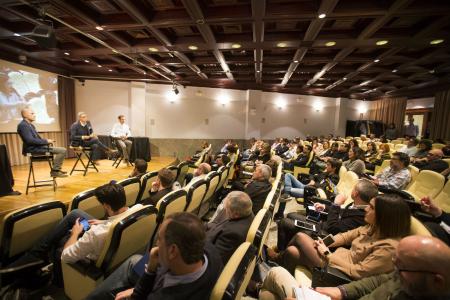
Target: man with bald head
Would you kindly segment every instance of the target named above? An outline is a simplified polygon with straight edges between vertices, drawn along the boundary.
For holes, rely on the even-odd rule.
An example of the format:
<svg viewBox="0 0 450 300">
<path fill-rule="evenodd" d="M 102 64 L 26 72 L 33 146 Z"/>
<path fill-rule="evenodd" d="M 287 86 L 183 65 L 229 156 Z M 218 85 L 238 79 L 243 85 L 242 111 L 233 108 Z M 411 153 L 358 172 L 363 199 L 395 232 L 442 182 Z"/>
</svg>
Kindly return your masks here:
<svg viewBox="0 0 450 300">
<path fill-rule="evenodd" d="M 438 149 L 433 149 L 428 152 L 428 153 L 425 161 L 421 161 L 414 164 L 415 166 L 421 170 L 429 170 L 434 171 L 438 173 L 440 173 L 447 169 L 449 167 L 448 163 L 443 160 L 442 161 L 443 154 L 442 150 Z"/>
<path fill-rule="evenodd" d="M 191 185 L 197 181 L 201 179 L 204 179 L 209 172 L 211 172 L 211 166 L 207 163 L 202 163 L 195 169 L 194 173 L 190 173 L 186 174 L 186 179 L 185 177 L 186 183 Z M 184 183 L 179 183 L 182 184 Z"/>
<path fill-rule="evenodd" d="M 450 299 L 450 248 L 440 240 L 433 237 L 417 236 L 409 236 L 402 239 L 399 244 L 394 258 L 393 259 L 395 271 L 389 274 L 382 274 L 366 278 L 336 287 L 315 288 L 318 292 L 330 296 L 332 300 L 345 299 L 361 299 L 368 300 L 389 299 L 393 300 L 414 299 L 431 299 L 435 300 L 444 299 Z"/>
<path fill-rule="evenodd" d="M 55 141 L 50 139 L 43 139 L 38 133 L 35 127 L 32 123 L 35 121 L 36 117 L 34 111 L 28 107 L 21 110 L 21 113 L 23 120 L 18 124 L 17 131 L 21 138 L 23 142 L 22 154 L 25 155 L 28 153 L 35 153 L 42 154 L 49 152 L 54 155 L 53 164 L 50 174 L 53 177 L 67 177 L 67 173 L 61 170 L 62 164 L 66 154 L 66 148 L 62 147 L 52 147 Z"/>
</svg>

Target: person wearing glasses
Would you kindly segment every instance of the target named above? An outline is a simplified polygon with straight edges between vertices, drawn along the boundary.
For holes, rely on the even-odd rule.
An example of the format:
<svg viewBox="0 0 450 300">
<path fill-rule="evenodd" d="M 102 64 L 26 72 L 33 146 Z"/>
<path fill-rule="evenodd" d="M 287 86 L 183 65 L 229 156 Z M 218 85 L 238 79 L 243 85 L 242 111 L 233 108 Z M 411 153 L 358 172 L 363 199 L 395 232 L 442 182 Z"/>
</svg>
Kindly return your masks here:
<svg viewBox="0 0 450 300">
<path fill-rule="evenodd" d="M 442 150 L 438 149 L 433 149 L 429 151 L 428 152 L 426 159 L 423 161 L 416 162 L 414 165 L 422 171 L 423 170 L 429 170 L 434 171 L 438 173 L 440 173 L 449 168 L 449 166 L 447 162 L 446 162 L 442 159 L 443 155 L 443 154 Z"/>
<path fill-rule="evenodd" d="M 378 186 L 382 188 L 393 189 L 398 189 L 402 190 L 408 185 L 411 180 L 411 176 L 410 172 L 408 168 L 410 161 L 409 156 L 405 153 L 399 152 L 395 152 L 390 161 L 390 166 L 385 169 L 380 173 L 372 178 L 372 182 Z"/>
</svg>

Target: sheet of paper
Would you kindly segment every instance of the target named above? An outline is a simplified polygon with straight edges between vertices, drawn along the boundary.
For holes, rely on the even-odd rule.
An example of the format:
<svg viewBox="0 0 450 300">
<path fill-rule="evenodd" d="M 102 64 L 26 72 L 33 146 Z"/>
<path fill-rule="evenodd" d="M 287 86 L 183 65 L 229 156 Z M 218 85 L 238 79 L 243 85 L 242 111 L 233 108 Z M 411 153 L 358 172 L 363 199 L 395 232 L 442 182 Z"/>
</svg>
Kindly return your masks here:
<svg viewBox="0 0 450 300">
<path fill-rule="evenodd" d="M 331 298 L 329 296 L 323 295 L 309 288 L 301 288 L 295 287 L 297 288 L 294 288 L 297 300 L 331 300 Z"/>
</svg>

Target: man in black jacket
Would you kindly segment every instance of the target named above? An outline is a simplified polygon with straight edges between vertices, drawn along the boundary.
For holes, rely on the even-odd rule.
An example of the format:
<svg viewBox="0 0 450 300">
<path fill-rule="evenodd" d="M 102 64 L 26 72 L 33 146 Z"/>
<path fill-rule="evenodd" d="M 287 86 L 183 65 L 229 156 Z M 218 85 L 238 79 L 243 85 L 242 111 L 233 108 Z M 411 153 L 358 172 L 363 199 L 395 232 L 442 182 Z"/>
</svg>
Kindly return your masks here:
<svg viewBox="0 0 450 300">
<path fill-rule="evenodd" d="M 30 108 L 24 108 L 21 112 L 23 119 L 19 124 L 17 128 L 17 131 L 21 138 L 23 142 L 22 154 L 25 155 L 28 153 L 43 153 L 49 152 L 55 155 L 52 168 L 50 174 L 53 177 L 67 177 L 66 172 L 61 170 L 62 164 L 66 153 L 66 149 L 62 147 L 55 147 L 51 146 L 55 141 L 49 139 L 45 139 L 41 138 L 36 129 L 32 123 L 36 118 L 34 111 Z"/>
<path fill-rule="evenodd" d="M 77 147 L 79 146 L 86 147 L 90 147 L 92 150 L 92 161 L 95 163 L 100 159 L 101 155 L 100 151 L 104 151 L 107 154 L 114 154 L 118 150 L 113 150 L 109 148 L 100 141 L 94 133 L 91 124 L 88 120 L 87 114 L 83 112 L 78 112 L 78 121 L 72 124 L 70 130 L 70 136 L 71 146 Z"/>
<path fill-rule="evenodd" d="M 172 191 L 172 186 L 175 179 L 173 174 L 170 170 L 166 168 L 162 168 L 158 173 L 157 179 L 153 182 L 149 194 L 148 198 L 142 200 L 142 205 L 156 205 L 159 200 Z"/>
<path fill-rule="evenodd" d="M 133 256 L 125 262 L 117 269 L 89 295 L 86 299 L 114 299 L 114 295 L 119 291 L 123 290 L 116 295 L 115 299 L 156 299 L 177 299 L 181 300 L 194 299 L 209 299 L 210 294 L 223 268 L 222 260 L 215 247 L 206 242 L 205 229 L 200 219 L 191 213 L 181 212 L 168 215 L 160 227 L 158 237 L 158 246 L 153 248 L 144 256 Z"/>
<path fill-rule="evenodd" d="M 422 171 L 423 170 L 429 170 L 434 171 L 438 173 L 440 173 L 449 168 L 449 165 L 442 159 L 443 155 L 443 154 L 442 150 L 438 149 L 433 149 L 428 152 L 426 159 L 423 161 L 417 162 L 413 164 Z"/>
<path fill-rule="evenodd" d="M 219 252 L 225 265 L 231 256 L 241 243 L 245 242 L 248 231 L 254 218 L 254 215 L 252 211 L 252 202 L 250 198 L 246 193 L 238 191 L 233 191 L 228 194 L 224 200 L 224 208 L 227 218 L 220 222 L 211 222 L 207 224 L 207 230 L 206 237 L 207 241 L 211 242 Z"/>
<path fill-rule="evenodd" d="M 272 188 L 272 185 L 269 180 L 271 178 L 272 170 L 268 165 L 264 164 L 259 164 L 256 168 L 252 176 L 252 181 L 245 186 L 244 191 L 246 193 L 250 196 L 253 204 L 253 208 L 252 209 L 255 216 L 261 208 L 262 208 L 267 197 Z"/>
<path fill-rule="evenodd" d="M 317 211 L 328 212 L 327 220 L 321 224 L 320 228 L 321 234 L 329 233 L 334 235 L 338 233 L 351 230 L 365 224 L 364 217 L 365 213 L 364 208 L 370 201 L 374 197 L 378 194 L 377 186 L 368 180 L 364 179 L 360 179 L 353 189 L 350 197 L 355 201 L 343 207 L 342 206 L 346 200 L 346 196 L 340 195 L 336 196 L 335 202 L 330 207 L 320 203 L 315 203 L 314 206 Z M 287 217 L 279 222 L 278 235 L 278 241 L 277 246 L 278 250 L 284 250 L 292 237 L 298 232 L 302 231 L 302 229 L 294 225 L 294 220 L 298 220 L 305 221 L 304 216 L 297 213 L 291 213 L 287 215 Z"/>
</svg>

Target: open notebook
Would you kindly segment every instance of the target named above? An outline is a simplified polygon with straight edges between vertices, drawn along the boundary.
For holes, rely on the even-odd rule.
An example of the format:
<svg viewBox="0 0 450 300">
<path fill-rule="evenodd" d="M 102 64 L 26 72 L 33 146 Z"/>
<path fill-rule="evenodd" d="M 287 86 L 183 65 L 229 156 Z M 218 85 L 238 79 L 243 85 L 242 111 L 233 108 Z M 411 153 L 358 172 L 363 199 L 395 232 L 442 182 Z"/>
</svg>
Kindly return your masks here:
<svg viewBox="0 0 450 300">
<path fill-rule="evenodd" d="M 295 287 L 294 290 L 296 297 L 297 300 L 331 300 L 331 298 L 330 297 L 319 293 L 309 288 L 303 288 Z"/>
</svg>

